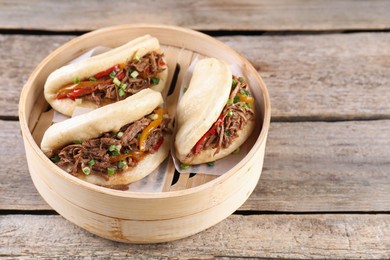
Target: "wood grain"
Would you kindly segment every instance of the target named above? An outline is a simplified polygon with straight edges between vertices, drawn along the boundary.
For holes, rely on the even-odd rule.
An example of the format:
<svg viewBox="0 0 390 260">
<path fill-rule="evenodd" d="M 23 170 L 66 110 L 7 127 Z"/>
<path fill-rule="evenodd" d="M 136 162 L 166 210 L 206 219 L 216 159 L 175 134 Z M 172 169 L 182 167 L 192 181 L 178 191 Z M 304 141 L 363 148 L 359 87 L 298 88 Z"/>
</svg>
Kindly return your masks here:
<svg viewBox="0 0 390 260">
<path fill-rule="evenodd" d="M 272 114 L 274 120 L 292 121 L 297 120 L 328 120 L 390 118 L 390 93 L 388 89 L 390 82 L 389 72 L 390 62 L 390 33 L 358 33 L 356 34 L 346 34 L 283 36 L 245 36 L 217 37 L 222 41 L 234 48 L 250 61 L 260 73 L 266 83 L 271 96 Z M 0 35 L 0 57 L 2 61 L 0 65 L 0 116 L 17 116 L 18 102 L 21 89 L 36 65 L 53 50 L 73 37 L 69 36 L 36 36 Z"/>
<path fill-rule="evenodd" d="M 389 146 L 390 120 L 378 120 L 376 121 L 356 121 L 327 123 L 321 122 L 272 123 L 266 148 L 263 173 L 255 190 L 240 210 L 263 211 L 307 212 L 334 211 L 388 211 L 390 207 L 390 184 L 389 180 L 390 172 L 389 162 L 390 154 Z M 0 162 L 6 168 L 0 172 L 0 178 L 8 180 L 0 183 L 0 209 L 21 209 L 30 210 L 51 209 L 43 201 L 36 191 L 30 180 L 17 122 L 7 121 L 0 121 L 1 134 L 0 140 L 3 145 L 1 149 Z"/>
<path fill-rule="evenodd" d="M 62 258 L 72 256 L 97 258 L 107 256 L 108 251 L 113 258 L 152 259 L 236 259 L 240 257 L 266 258 L 321 259 L 389 259 L 390 237 L 389 215 L 259 215 L 247 216 L 233 215 L 220 223 L 207 230 L 187 238 L 168 243 L 144 245 L 121 244 L 97 237 L 63 219 L 59 216 L 9 215 L 0 216 L 2 246 L 0 250 L 0 256 L 7 257 Z"/>
<path fill-rule="evenodd" d="M 384 0 L 370 1 L 337 0 L 327 1 L 316 0 L 312 1 L 296 0 L 292 1 L 284 0 L 280 1 L 262 0 L 225 1 L 221 0 L 215 1 L 173 1 L 155 1 L 151 0 L 141 1 L 127 1 L 123 0 L 115 1 L 114 5 L 111 1 L 78 1 L 70 5 L 65 2 L 37 0 L 32 5 L 28 0 L 14 1 L 1 1 L 0 10 L 0 27 L 8 29 L 71 31 L 86 31 L 117 24 L 136 23 L 147 23 L 170 24 L 204 30 L 254 30 L 267 31 L 310 30 L 314 31 L 325 30 L 370 30 L 390 28 L 390 19 L 388 12 L 390 6 L 389 2 Z"/>
</svg>

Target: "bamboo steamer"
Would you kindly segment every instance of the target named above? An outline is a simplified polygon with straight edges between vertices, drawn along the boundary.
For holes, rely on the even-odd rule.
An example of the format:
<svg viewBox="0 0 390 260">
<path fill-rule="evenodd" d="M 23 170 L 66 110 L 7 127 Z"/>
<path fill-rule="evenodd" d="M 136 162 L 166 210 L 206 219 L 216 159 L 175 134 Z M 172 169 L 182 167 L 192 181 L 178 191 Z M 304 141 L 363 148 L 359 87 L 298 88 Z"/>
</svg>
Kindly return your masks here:
<svg viewBox="0 0 390 260">
<path fill-rule="evenodd" d="M 123 25 L 97 30 L 74 39 L 60 47 L 43 60 L 33 72 L 22 90 L 19 107 L 19 117 L 30 174 L 36 188 L 49 205 L 65 218 L 77 225 L 95 234 L 112 240 L 130 243 L 154 243 L 174 240 L 186 237 L 201 231 L 225 219 L 244 203 L 255 187 L 259 179 L 262 169 L 266 141 L 269 128 L 271 110 L 267 88 L 257 72 L 248 61 L 232 49 L 211 37 L 192 30 L 172 26 L 150 25 Z M 192 177 L 188 174 L 180 174 L 177 183 L 171 184 L 176 171 L 170 158 L 169 159 L 164 181 L 164 190 L 155 193 L 112 190 L 84 182 L 60 169 L 49 160 L 39 148 L 40 139 L 43 131 L 50 123 L 47 110 L 49 106 L 43 97 L 43 87 L 47 77 L 52 71 L 98 45 L 116 47 L 144 34 L 150 34 L 159 39 L 169 67 L 168 84 L 164 94 L 170 114 L 174 113 L 183 75 L 193 59 L 201 57 L 214 57 L 224 60 L 230 64 L 235 64 L 241 68 L 244 76 L 251 84 L 251 91 L 256 101 L 257 118 L 259 122 L 254 133 L 254 144 L 249 153 L 233 168 L 219 176 L 197 174 Z M 168 93 L 169 85 L 173 81 L 173 93 Z"/>
</svg>

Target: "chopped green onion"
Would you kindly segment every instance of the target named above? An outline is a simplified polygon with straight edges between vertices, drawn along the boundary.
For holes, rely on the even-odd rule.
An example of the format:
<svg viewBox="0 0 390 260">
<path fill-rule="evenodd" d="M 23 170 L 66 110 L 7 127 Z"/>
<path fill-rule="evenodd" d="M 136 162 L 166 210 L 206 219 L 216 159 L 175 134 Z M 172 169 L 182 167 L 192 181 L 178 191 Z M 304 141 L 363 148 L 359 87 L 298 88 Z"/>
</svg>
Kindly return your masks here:
<svg viewBox="0 0 390 260">
<path fill-rule="evenodd" d="M 246 80 L 242 77 L 239 77 L 238 80 L 242 83 L 246 82 L 244 81 Z"/>
<path fill-rule="evenodd" d="M 110 145 L 108 149 L 110 152 L 117 150 L 116 149 L 116 145 Z"/>
<path fill-rule="evenodd" d="M 239 147 L 233 151 L 233 154 L 238 154 L 240 151 L 240 147 Z"/>
<path fill-rule="evenodd" d="M 151 80 L 152 84 L 155 85 L 159 84 L 160 80 L 160 78 L 152 77 Z"/>
<path fill-rule="evenodd" d="M 50 158 L 50 159 L 53 163 L 57 163 L 61 160 L 60 159 L 58 155 L 54 155 L 56 156 Z"/>
<path fill-rule="evenodd" d="M 82 141 L 78 140 L 74 140 L 73 143 L 76 144 L 82 144 Z"/>
<path fill-rule="evenodd" d="M 225 130 L 224 132 L 226 136 L 230 136 L 230 131 L 229 130 Z"/>
<path fill-rule="evenodd" d="M 141 60 L 140 59 L 138 55 L 136 53 L 134 56 L 134 60 L 137 61 Z"/>
<path fill-rule="evenodd" d="M 123 161 L 119 161 L 118 164 L 118 168 L 121 169 L 125 166 L 126 163 Z"/>
<path fill-rule="evenodd" d="M 121 88 L 119 88 L 118 91 L 118 95 L 121 97 L 125 95 L 125 91 Z"/>
<path fill-rule="evenodd" d="M 180 169 L 185 170 L 190 168 L 190 165 L 182 163 L 180 165 Z"/>
<path fill-rule="evenodd" d="M 230 109 L 227 114 L 227 117 L 231 117 L 233 114 L 233 113 Z"/>
<path fill-rule="evenodd" d="M 122 132 L 118 132 L 117 135 L 118 138 L 121 138 L 122 137 L 124 133 Z"/>
<path fill-rule="evenodd" d="M 247 96 L 249 96 L 249 92 L 243 89 L 240 89 L 239 93 L 240 91 L 240 94 Z"/>
<path fill-rule="evenodd" d="M 90 76 L 89 81 L 93 81 L 96 82 L 98 80 L 94 77 L 91 77 Z"/>
<path fill-rule="evenodd" d="M 233 100 L 232 99 L 228 99 L 227 103 L 228 105 L 233 104 Z"/>
<path fill-rule="evenodd" d="M 84 167 L 83 169 L 82 167 L 82 171 L 83 171 L 85 175 L 89 175 L 91 171 L 92 170 L 88 167 Z"/>
<path fill-rule="evenodd" d="M 241 103 L 238 105 L 242 108 L 245 108 L 247 106 L 243 103 Z"/>
<path fill-rule="evenodd" d="M 119 151 L 121 150 L 122 146 L 121 144 L 117 145 L 116 146 L 116 150 Z"/>
<path fill-rule="evenodd" d="M 108 175 L 112 175 L 115 174 L 116 169 L 113 167 L 108 167 L 107 169 L 107 173 Z"/>
<path fill-rule="evenodd" d="M 185 93 L 188 89 L 188 87 L 184 87 L 183 92 Z"/>
<path fill-rule="evenodd" d="M 117 72 L 113 71 L 109 74 L 110 78 L 115 78 L 116 74 L 116 73 Z"/>
<path fill-rule="evenodd" d="M 237 81 L 233 80 L 232 81 L 232 88 L 235 88 L 237 84 Z"/>
<path fill-rule="evenodd" d="M 154 120 L 158 119 L 158 115 L 155 113 L 152 114 L 148 117 L 152 120 Z"/>
<path fill-rule="evenodd" d="M 115 85 L 119 87 L 121 83 L 119 79 L 116 77 L 114 77 L 113 82 Z"/>
<path fill-rule="evenodd" d="M 207 162 L 207 164 L 210 168 L 211 167 L 215 165 L 215 162 Z"/>
<path fill-rule="evenodd" d="M 120 86 L 119 86 L 122 90 L 126 90 L 127 86 L 127 84 L 120 84 Z"/>
<path fill-rule="evenodd" d="M 246 105 L 248 108 L 252 108 L 252 105 L 250 103 L 246 103 Z"/>
<path fill-rule="evenodd" d="M 138 133 L 136 136 L 137 139 L 140 139 L 141 135 L 141 133 Z"/>
<path fill-rule="evenodd" d="M 239 96 L 235 96 L 233 100 L 234 103 L 236 103 L 240 101 L 240 97 Z"/>
<path fill-rule="evenodd" d="M 94 164 L 95 166 L 95 161 L 96 160 L 92 159 L 87 163 L 92 167 Z"/>
<path fill-rule="evenodd" d="M 139 75 L 138 71 L 134 70 L 136 71 L 131 72 L 130 76 L 133 78 L 135 78 Z"/>
<path fill-rule="evenodd" d="M 78 77 L 77 77 L 73 79 L 73 83 L 76 84 L 80 82 L 80 78 Z"/>
<path fill-rule="evenodd" d="M 125 149 L 124 153 L 125 151 L 125 154 L 129 154 L 130 152 L 130 150 L 129 149 Z"/>
</svg>

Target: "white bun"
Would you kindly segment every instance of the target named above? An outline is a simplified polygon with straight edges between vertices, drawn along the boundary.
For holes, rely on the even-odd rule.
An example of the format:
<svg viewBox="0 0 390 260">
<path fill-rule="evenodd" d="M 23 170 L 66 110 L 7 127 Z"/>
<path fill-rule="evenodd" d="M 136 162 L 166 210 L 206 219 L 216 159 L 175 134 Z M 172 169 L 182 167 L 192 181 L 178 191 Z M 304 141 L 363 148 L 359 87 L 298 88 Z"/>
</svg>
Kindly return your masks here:
<svg viewBox="0 0 390 260">
<path fill-rule="evenodd" d="M 156 107 L 162 104 L 163 100 L 160 92 L 149 89 L 145 89 L 126 99 L 113 104 L 102 107 L 85 114 L 80 115 L 50 126 L 45 133 L 41 145 L 41 149 L 45 154 L 50 155 L 53 150 L 59 149 L 75 140 L 83 140 L 99 137 L 102 133 L 111 131 L 116 132 L 123 126 L 133 122 L 152 112 Z M 122 173 L 110 176 L 108 180 L 98 175 L 90 175 L 78 174 L 79 178 L 91 183 L 104 186 L 121 185 L 125 185 L 138 180 L 149 174 L 160 165 L 169 154 L 171 136 L 165 135 L 163 143 L 157 152 L 146 156 L 134 167 Z"/>
<path fill-rule="evenodd" d="M 238 137 L 233 140 L 229 147 L 222 149 L 215 155 L 216 148 L 203 150 L 197 154 L 190 158 L 182 157 L 178 158 L 181 162 L 189 165 L 206 163 L 215 161 L 224 157 L 230 154 L 242 145 L 252 133 L 255 126 L 255 121 L 251 119 L 238 133 Z"/>
<path fill-rule="evenodd" d="M 84 60 L 61 67 L 50 74 L 44 86 L 44 95 L 49 104 L 56 110 L 66 115 L 71 116 L 77 104 L 76 102 L 70 99 L 56 99 L 58 90 L 67 84 L 71 83 L 75 78 L 86 79 L 117 64 L 125 63 L 136 54 L 141 57 L 152 51 L 159 51 L 160 49 L 159 41 L 155 38 L 149 35 L 145 35 L 131 41 L 126 44 L 108 51 L 102 54 L 91 57 Z M 167 68 L 158 75 L 161 81 L 157 85 L 152 87 L 152 89 L 161 92 L 164 88 L 166 84 L 168 73 L 168 68 Z M 80 106 L 94 109 L 98 107 L 94 102 L 87 101 L 83 101 Z"/>
<path fill-rule="evenodd" d="M 53 151 L 61 148 L 66 145 L 75 141 L 83 141 L 92 138 L 99 137 L 102 133 L 111 131 L 115 132 L 125 125 L 133 122 L 152 112 L 156 107 L 163 103 L 161 93 L 150 89 L 145 89 L 123 100 L 97 109 L 92 111 L 66 120 L 52 125 L 45 131 L 41 144 L 41 149 L 46 155 L 50 155 Z"/>
<path fill-rule="evenodd" d="M 195 67 L 193 73 L 188 89 L 178 103 L 176 116 L 177 128 L 178 129 L 175 138 L 175 146 L 177 157 L 181 160 L 187 156 L 200 138 L 207 132 L 220 115 L 228 99 L 230 93 L 232 81 L 232 73 L 226 63 L 213 58 L 207 58 L 198 62 Z"/>
</svg>

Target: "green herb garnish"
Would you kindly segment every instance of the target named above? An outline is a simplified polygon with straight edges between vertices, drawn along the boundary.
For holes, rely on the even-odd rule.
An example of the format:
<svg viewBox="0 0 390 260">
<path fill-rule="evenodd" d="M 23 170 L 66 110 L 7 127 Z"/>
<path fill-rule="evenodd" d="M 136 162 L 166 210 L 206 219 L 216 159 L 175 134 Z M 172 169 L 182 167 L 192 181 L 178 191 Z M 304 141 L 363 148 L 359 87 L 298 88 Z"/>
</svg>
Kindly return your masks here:
<svg viewBox="0 0 390 260">
<path fill-rule="evenodd" d="M 180 169 L 185 170 L 190 168 L 190 165 L 182 163 L 180 165 Z"/>
<path fill-rule="evenodd" d="M 96 82 L 98 80 L 94 77 L 90 77 L 89 80 L 90 81 Z"/>
<path fill-rule="evenodd" d="M 60 159 L 58 155 L 54 155 L 56 156 L 50 158 L 50 159 L 53 163 L 57 163 L 61 160 Z"/>
<path fill-rule="evenodd" d="M 75 84 L 80 83 L 80 79 L 81 78 L 77 77 L 73 79 L 73 83 Z"/>
<path fill-rule="evenodd" d="M 215 162 L 207 162 L 207 164 L 210 168 L 211 167 L 215 165 Z"/>
<path fill-rule="evenodd" d="M 125 95 L 125 91 L 121 88 L 119 88 L 118 91 L 118 95 L 121 97 Z"/>
<path fill-rule="evenodd" d="M 160 78 L 153 77 L 151 78 L 151 82 L 154 86 L 155 85 L 159 84 L 160 80 Z"/>
<path fill-rule="evenodd" d="M 237 81 L 233 80 L 232 81 L 232 88 L 234 89 L 236 87 L 237 83 Z"/>
<path fill-rule="evenodd" d="M 107 173 L 108 175 L 112 175 L 115 174 L 116 170 L 114 167 L 108 167 L 107 169 Z"/>
<path fill-rule="evenodd" d="M 91 171 L 92 170 L 88 167 L 84 167 L 83 169 L 82 167 L 82 170 L 85 175 L 89 175 Z"/>
<path fill-rule="evenodd" d="M 114 72 L 113 70 L 109 75 L 110 78 L 115 78 L 116 74 L 115 70 Z"/>
<path fill-rule="evenodd" d="M 114 77 L 113 82 L 115 85 L 119 87 L 121 84 L 120 80 L 116 77 Z"/>
<path fill-rule="evenodd" d="M 126 163 L 123 161 L 119 161 L 118 164 L 118 168 L 121 169 L 125 166 Z"/>
<path fill-rule="evenodd" d="M 88 163 L 91 167 L 94 165 L 95 165 L 95 160 L 91 159 Z"/>
<path fill-rule="evenodd" d="M 134 70 L 136 71 L 131 72 L 130 76 L 133 78 L 135 78 L 139 75 L 138 71 Z"/>
</svg>

